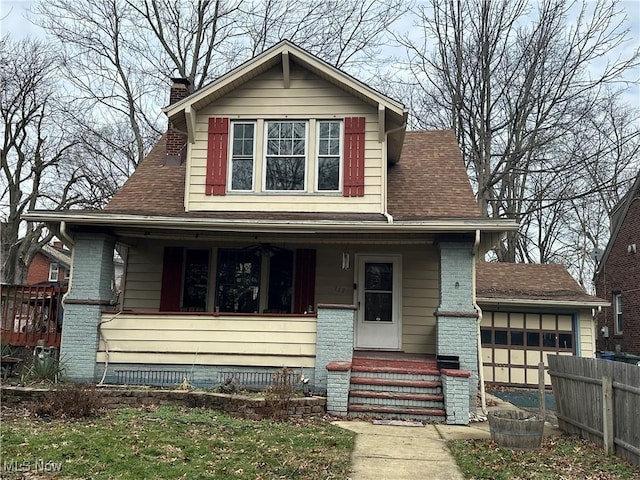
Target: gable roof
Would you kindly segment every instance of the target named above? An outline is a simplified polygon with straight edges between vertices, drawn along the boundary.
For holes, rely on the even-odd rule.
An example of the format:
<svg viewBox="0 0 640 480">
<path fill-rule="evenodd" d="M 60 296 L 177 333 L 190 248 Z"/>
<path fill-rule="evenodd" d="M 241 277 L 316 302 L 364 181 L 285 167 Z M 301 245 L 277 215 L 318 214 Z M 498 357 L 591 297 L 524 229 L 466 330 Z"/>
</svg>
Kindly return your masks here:
<svg viewBox="0 0 640 480">
<path fill-rule="evenodd" d="M 615 242 L 618 234 L 622 226 L 626 220 L 627 215 L 631 206 L 634 201 L 640 200 L 640 171 L 638 171 L 634 183 L 621 202 L 616 207 L 611 217 L 611 234 L 603 255 L 603 256 L 598 264 L 595 274 L 596 278 L 600 273 L 602 268 L 606 263 Z"/>
<path fill-rule="evenodd" d="M 294 62 L 314 74 L 362 101 L 377 108 L 384 129 L 388 134 L 388 154 L 390 161 L 396 161 L 400 153 L 404 128 L 409 113 L 403 104 L 381 93 L 287 40 L 283 40 L 275 45 L 211 82 L 192 94 L 181 100 L 168 106 L 163 109 L 174 128 L 187 134 L 189 142 L 193 143 L 195 135 L 195 116 L 198 111 L 275 66 L 282 65 L 284 80 L 290 69 L 290 62 Z"/>
<path fill-rule="evenodd" d="M 50 245 L 43 245 L 43 246 L 40 252 L 54 262 L 59 264 L 65 267 L 65 268 L 69 268 L 71 264 L 71 256 L 69 251 L 62 251 Z"/>
<path fill-rule="evenodd" d="M 604 300 L 586 293 L 569 273 L 564 266 L 557 264 L 536 264 L 489 262 L 478 262 L 476 270 L 476 293 L 479 303 L 500 303 L 537 304 L 544 303 L 555 306 L 568 305 L 581 305 L 591 307 L 611 305 Z"/>
<path fill-rule="evenodd" d="M 388 174 L 388 211 L 396 220 L 416 220 L 432 218 L 481 218 L 480 210 L 473 193 L 454 132 L 450 130 L 406 132 L 399 162 L 389 167 Z"/>
</svg>

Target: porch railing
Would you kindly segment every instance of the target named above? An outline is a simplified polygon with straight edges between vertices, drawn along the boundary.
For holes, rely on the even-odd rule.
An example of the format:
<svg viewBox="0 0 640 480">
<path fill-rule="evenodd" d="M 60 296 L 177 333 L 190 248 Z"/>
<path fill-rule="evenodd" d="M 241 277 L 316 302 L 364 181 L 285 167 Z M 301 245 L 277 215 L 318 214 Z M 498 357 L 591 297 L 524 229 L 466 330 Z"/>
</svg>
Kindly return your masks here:
<svg viewBox="0 0 640 480">
<path fill-rule="evenodd" d="M 62 299 L 68 287 L 42 286 L 2 285 L 0 297 L 2 343 L 14 346 L 35 346 L 42 340 L 47 346 L 60 347 L 63 316 Z"/>
</svg>

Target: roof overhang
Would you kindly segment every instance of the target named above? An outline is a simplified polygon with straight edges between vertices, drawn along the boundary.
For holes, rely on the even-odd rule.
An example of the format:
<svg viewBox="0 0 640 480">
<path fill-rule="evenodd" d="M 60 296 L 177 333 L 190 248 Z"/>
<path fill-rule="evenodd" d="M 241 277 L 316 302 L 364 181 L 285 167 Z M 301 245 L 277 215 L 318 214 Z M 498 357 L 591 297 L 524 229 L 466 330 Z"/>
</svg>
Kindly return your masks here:
<svg viewBox="0 0 640 480">
<path fill-rule="evenodd" d="M 175 129 L 183 131 L 192 144 L 195 140 L 195 118 L 198 111 L 252 79 L 280 64 L 283 72 L 283 87 L 288 88 L 290 83 L 289 74 L 292 62 L 299 65 L 332 84 L 377 109 L 380 128 L 379 135 L 382 140 L 386 133 L 390 136 L 390 159 L 395 162 L 399 157 L 404 130 L 408 116 L 408 111 L 403 104 L 383 94 L 318 58 L 287 40 L 286 39 L 210 83 L 191 95 L 163 109 Z"/>
<path fill-rule="evenodd" d="M 51 226 L 64 224 L 66 228 L 76 227 L 131 228 L 158 229 L 179 231 L 265 233 L 309 234 L 318 233 L 455 233 L 472 233 L 479 231 L 483 234 L 497 238 L 507 231 L 517 229 L 517 224 L 511 220 L 477 218 L 467 219 L 449 219 L 445 218 L 416 221 L 392 221 L 312 220 L 227 219 L 206 217 L 181 217 L 120 214 L 100 212 L 48 211 L 33 211 L 23 215 L 24 219 L 34 222 L 42 222 Z"/>
<path fill-rule="evenodd" d="M 576 309 L 607 307 L 612 303 L 595 298 L 592 300 L 572 300 L 550 299 L 505 298 L 495 298 L 478 296 L 476 300 L 478 304 L 496 306 L 504 305 L 506 306 L 535 307 L 537 308 L 544 307 Z"/>
</svg>

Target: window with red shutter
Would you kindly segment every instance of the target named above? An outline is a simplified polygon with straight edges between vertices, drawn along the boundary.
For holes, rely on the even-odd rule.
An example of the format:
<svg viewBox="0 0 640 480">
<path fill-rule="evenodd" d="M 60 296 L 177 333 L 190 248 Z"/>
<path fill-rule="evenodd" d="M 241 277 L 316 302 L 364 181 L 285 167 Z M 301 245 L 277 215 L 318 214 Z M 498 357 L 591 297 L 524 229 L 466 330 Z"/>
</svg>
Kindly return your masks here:
<svg viewBox="0 0 640 480">
<path fill-rule="evenodd" d="M 364 196 L 364 170 L 365 164 L 364 160 L 365 140 L 365 117 L 346 117 L 344 125 L 345 138 L 344 141 L 344 165 L 343 194 L 345 197 Z"/>
<path fill-rule="evenodd" d="M 207 161 L 206 182 L 205 191 L 206 195 L 225 195 L 226 191 L 227 172 L 228 150 L 229 118 L 209 118 L 208 133 L 208 142 Z"/>
</svg>

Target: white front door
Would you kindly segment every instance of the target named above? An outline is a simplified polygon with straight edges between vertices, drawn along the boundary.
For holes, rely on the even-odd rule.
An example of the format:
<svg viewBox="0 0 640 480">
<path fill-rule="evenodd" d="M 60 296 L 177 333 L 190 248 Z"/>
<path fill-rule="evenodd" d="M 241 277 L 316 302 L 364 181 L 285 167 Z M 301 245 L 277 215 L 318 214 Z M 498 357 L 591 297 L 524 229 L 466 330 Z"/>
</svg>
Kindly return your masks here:
<svg viewBox="0 0 640 480">
<path fill-rule="evenodd" d="M 355 347 L 363 349 L 376 349 L 397 350 L 401 348 L 400 338 L 401 326 L 401 255 L 362 255 L 357 257 L 356 283 L 357 287 L 357 317 L 355 341 Z"/>
</svg>

